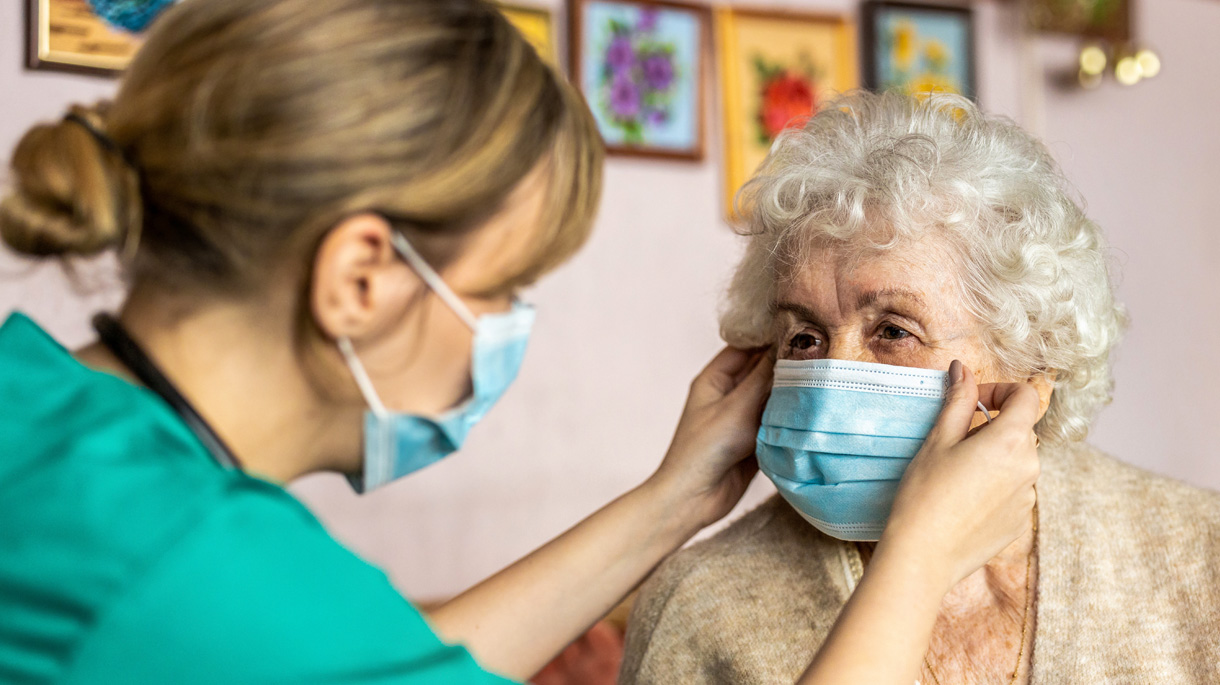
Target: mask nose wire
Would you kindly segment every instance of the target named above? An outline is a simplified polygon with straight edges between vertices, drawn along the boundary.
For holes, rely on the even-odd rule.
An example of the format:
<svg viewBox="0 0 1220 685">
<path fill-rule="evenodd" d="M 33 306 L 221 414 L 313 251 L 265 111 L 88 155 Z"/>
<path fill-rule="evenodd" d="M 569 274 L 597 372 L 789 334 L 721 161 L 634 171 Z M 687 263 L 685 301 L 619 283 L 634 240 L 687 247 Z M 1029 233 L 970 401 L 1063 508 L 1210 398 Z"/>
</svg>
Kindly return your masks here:
<svg viewBox="0 0 1220 685">
<path fill-rule="evenodd" d="M 391 243 L 408 264 L 442 301 L 454 311 L 467 327 L 473 331 L 477 331 L 477 318 L 440 276 L 422 257 L 402 234 L 397 231 L 391 231 Z"/>
<path fill-rule="evenodd" d="M 986 423 L 991 423 L 993 419 L 990 415 L 989 410 L 979 401 L 977 403 L 978 409 L 982 412 L 986 419 Z"/>
</svg>

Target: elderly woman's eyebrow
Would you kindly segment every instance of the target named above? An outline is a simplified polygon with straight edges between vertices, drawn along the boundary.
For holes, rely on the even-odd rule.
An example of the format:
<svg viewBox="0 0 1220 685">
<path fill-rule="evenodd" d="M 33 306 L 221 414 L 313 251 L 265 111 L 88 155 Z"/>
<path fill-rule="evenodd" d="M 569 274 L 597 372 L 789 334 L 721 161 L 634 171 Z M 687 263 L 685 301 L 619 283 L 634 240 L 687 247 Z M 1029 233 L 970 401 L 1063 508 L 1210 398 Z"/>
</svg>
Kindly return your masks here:
<svg viewBox="0 0 1220 685">
<path fill-rule="evenodd" d="M 903 300 L 910 304 L 923 306 L 924 302 L 919 294 L 910 290 L 899 288 L 887 288 L 863 293 L 857 298 L 856 308 L 860 309 L 875 305 L 879 302 L 887 300 Z"/>
<path fill-rule="evenodd" d="M 775 304 L 775 312 L 791 312 L 801 319 L 815 324 L 818 320 L 816 313 L 810 308 L 797 302 L 789 301 L 780 301 Z"/>
</svg>

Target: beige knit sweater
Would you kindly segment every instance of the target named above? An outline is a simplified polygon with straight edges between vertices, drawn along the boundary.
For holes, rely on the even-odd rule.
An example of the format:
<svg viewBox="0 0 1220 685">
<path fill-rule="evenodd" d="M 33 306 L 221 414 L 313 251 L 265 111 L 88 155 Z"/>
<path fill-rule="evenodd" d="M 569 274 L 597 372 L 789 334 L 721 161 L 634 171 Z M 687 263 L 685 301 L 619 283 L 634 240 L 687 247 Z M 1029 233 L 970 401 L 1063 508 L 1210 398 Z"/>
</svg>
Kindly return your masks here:
<svg viewBox="0 0 1220 685">
<path fill-rule="evenodd" d="M 1106 683 L 1220 683 L 1220 494 L 1201 490 L 1127 466 L 1083 445 L 1042 454 L 1043 468 L 1039 484 L 1039 564 L 1031 682 L 1083 685 Z M 794 682 L 820 645 L 863 570 L 854 546 L 823 536 L 776 496 L 713 538 L 684 550 L 666 561 L 643 587 L 630 619 L 620 684 L 750 684 Z"/>
</svg>

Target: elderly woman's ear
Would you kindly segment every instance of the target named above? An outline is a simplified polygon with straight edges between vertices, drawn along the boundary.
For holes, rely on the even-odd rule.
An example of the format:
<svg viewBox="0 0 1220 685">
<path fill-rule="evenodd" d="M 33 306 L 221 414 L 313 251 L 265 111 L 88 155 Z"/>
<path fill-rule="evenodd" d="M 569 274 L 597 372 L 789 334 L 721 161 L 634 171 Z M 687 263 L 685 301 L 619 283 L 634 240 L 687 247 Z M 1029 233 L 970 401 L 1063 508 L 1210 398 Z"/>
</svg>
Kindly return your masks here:
<svg viewBox="0 0 1220 685">
<path fill-rule="evenodd" d="M 1024 379 L 1037 391 L 1039 399 L 1038 418 L 1039 422 L 1047 413 L 1053 392 L 1056 375 L 1056 371 L 1050 370 L 1041 372 Z M 988 421 L 980 413 L 976 414 L 971 426 L 971 430 L 983 425 Z M 997 413 L 993 408 L 990 413 L 994 417 Z"/>
<path fill-rule="evenodd" d="M 1054 383 L 1057 375 L 1054 370 L 1048 370 L 1030 377 L 1028 381 L 1038 392 L 1040 403 L 1038 417 L 1039 421 L 1044 417 L 1047 412 L 1052 395 L 1054 391 Z"/>
</svg>

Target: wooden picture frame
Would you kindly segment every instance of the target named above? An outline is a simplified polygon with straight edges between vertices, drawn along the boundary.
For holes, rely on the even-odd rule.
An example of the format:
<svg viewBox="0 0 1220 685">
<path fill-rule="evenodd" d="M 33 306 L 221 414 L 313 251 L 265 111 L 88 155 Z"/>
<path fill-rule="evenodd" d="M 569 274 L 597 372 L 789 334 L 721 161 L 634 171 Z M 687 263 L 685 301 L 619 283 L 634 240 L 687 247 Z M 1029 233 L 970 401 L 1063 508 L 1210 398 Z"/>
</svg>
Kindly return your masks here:
<svg viewBox="0 0 1220 685">
<path fill-rule="evenodd" d="M 723 7 L 715 11 L 715 27 L 724 136 L 724 179 L 726 215 L 733 223 L 740 219 L 733 208 L 735 196 L 765 158 L 776 135 L 785 128 L 800 124 L 829 98 L 859 87 L 856 25 L 847 15 Z"/>
<path fill-rule="evenodd" d="M 513 26 L 519 30 L 547 63 L 558 67 L 559 63 L 555 22 L 553 12 L 546 8 L 507 2 L 497 2 L 496 6 L 505 16 Z"/>
<path fill-rule="evenodd" d="M 862 53 L 864 87 L 873 90 L 895 89 L 912 94 L 924 94 L 934 92 L 952 92 L 977 100 L 977 70 L 973 13 L 968 6 L 931 4 L 907 1 L 871 0 L 863 5 L 861 27 L 863 48 Z M 891 37 L 899 30 L 905 35 L 900 39 Z"/>
<path fill-rule="evenodd" d="M 139 37 L 111 27 L 94 12 L 86 0 L 26 0 L 27 69 L 48 70 L 114 77 L 123 71 L 143 41 Z"/>
<path fill-rule="evenodd" d="M 1090 0 L 1086 2 L 1079 0 L 1029 0 L 1027 15 L 1030 28 L 1041 32 L 1066 34 L 1087 38 L 1105 40 L 1117 43 L 1129 42 L 1134 34 L 1134 13 L 1131 6 L 1133 0 Z M 1098 6 L 1104 3 L 1112 3 L 1113 7 L 1108 12 Z"/>
<path fill-rule="evenodd" d="M 704 160 L 707 125 L 706 103 L 712 51 L 711 12 L 707 7 L 668 0 L 568 0 L 570 78 L 584 94 L 610 154 L 659 159 L 698 161 Z M 660 58 L 663 52 L 670 57 L 668 68 Z M 631 60 L 642 67 L 623 66 Z M 651 59 L 660 66 L 648 68 Z M 659 85 L 670 82 L 664 91 Z"/>
</svg>

